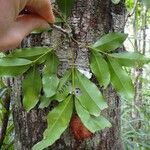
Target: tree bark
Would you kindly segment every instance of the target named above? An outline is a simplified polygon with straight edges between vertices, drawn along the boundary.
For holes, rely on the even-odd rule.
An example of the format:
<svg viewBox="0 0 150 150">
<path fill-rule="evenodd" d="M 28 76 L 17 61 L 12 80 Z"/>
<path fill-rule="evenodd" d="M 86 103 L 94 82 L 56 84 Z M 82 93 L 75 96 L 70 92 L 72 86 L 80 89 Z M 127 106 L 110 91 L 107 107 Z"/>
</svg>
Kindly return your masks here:
<svg viewBox="0 0 150 150">
<path fill-rule="evenodd" d="M 118 5 L 114 5 L 110 0 L 76 0 L 69 20 L 73 32 L 73 36 L 77 41 L 85 45 L 81 47 L 75 43 L 71 42 L 66 39 L 62 45 L 57 49 L 56 53 L 61 61 L 61 65 L 59 68 L 59 74 L 63 74 L 67 67 L 71 66 L 70 60 L 72 56 L 66 49 L 68 49 L 75 52 L 76 58 L 75 64 L 80 68 L 84 69 L 89 72 L 89 54 L 88 49 L 82 47 L 88 44 L 93 43 L 96 39 L 100 37 L 104 34 L 113 31 L 123 31 L 125 22 L 125 11 L 124 0 L 122 0 Z M 76 141 L 70 132 L 69 127 L 67 130 L 55 144 L 48 148 L 54 150 L 77 150 L 81 149 L 92 150 L 122 150 L 123 148 L 120 135 L 120 99 L 112 88 L 111 86 L 106 90 L 101 89 L 104 95 L 107 100 L 109 107 L 104 113 L 109 119 L 112 124 L 112 127 L 101 132 L 96 133 L 92 138 L 84 141 Z M 42 139 L 43 132 L 47 126 L 46 121 L 46 116 L 51 108 L 51 107 L 42 110 L 37 108 L 32 110 L 28 113 L 23 110 L 21 99 L 21 78 L 16 78 L 12 80 L 12 88 L 13 90 L 12 95 L 13 115 L 15 127 L 15 150 L 30 150 L 33 145 Z M 32 35 L 25 39 L 23 43 L 23 47 L 44 45 L 51 46 L 52 44 L 56 44 L 64 38 L 60 32 L 54 30 L 52 33 L 44 33 L 40 35 Z M 96 83 L 95 79 L 91 79 L 95 82 Z"/>
</svg>

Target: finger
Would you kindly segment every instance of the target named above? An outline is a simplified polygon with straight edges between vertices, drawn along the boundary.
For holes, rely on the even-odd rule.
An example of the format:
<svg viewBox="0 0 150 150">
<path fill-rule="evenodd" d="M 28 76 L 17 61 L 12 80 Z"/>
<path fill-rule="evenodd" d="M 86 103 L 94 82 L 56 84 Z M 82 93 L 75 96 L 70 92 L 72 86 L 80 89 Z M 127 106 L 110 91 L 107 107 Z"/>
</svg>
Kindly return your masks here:
<svg viewBox="0 0 150 150">
<path fill-rule="evenodd" d="M 31 0 L 27 3 L 26 7 L 28 10 L 39 15 L 44 18 L 47 22 L 52 23 L 54 23 L 55 22 L 55 18 L 53 13 L 51 4 L 50 0 L 40 0 L 34 1 L 36 0 Z"/>
<path fill-rule="evenodd" d="M 29 15 L 23 15 L 19 16 L 14 24 L 13 30 L 18 33 L 20 33 L 22 37 L 24 37 L 30 33 L 35 29 L 40 29 L 45 30 L 49 28 L 49 24 L 41 17 L 37 15 L 33 15 L 27 14 Z"/>
<path fill-rule="evenodd" d="M 12 26 L 6 33 L 6 34 L 2 36 L 4 37 L 1 37 L 0 42 L 0 50 L 6 50 L 16 48 L 21 42 L 25 36 L 26 36 L 35 29 L 42 29 L 44 30 L 49 28 L 49 25 L 43 18 L 36 15 L 21 15 L 23 16 L 19 16 Z"/>
<path fill-rule="evenodd" d="M 17 12 L 18 11 L 13 8 L 17 6 L 17 5 L 12 2 L 14 1 L 10 0 L 12 1 L 4 0 L 0 0 L 0 13 L 1 11 L 0 16 L 0 38 L 4 33 L 5 35 L 5 31 L 11 26 L 14 21 L 15 16 Z"/>
</svg>

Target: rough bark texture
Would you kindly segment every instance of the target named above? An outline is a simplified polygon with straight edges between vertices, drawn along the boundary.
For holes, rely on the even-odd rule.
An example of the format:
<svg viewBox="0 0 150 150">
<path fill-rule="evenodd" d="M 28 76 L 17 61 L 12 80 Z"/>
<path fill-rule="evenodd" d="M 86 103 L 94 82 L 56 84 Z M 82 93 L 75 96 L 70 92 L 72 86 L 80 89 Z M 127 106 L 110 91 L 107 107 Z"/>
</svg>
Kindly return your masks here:
<svg viewBox="0 0 150 150">
<path fill-rule="evenodd" d="M 75 0 L 75 4 L 72 11 L 72 15 L 69 20 L 71 27 L 73 30 L 73 35 L 76 40 L 83 43 L 83 46 L 93 42 L 102 35 L 111 31 L 123 31 L 125 14 L 124 0 L 123 0 L 117 5 L 113 5 L 110 0 Z M 112 124 L 111 128 L 106 130 L 101 133 L 96 133 L 93 138 L 88 140 L 82 141 L 75 141 L 73 137 L 68 129 L 55 144 L 47 149 L 58 150 L 70 150 L 74 149 L 97 150 L 123 150 L 120 135 L 120 100 L 119 98 L 110 86 L 107 90 L 103 91 L 104 95 L 108 101 L 109 109 L 103 113 L 107 114 Z M 15 127 L 16 134 L 15 135 L 15 150 L 31 150 L 31 147 L 38 141 L 42 140 L 42 134 L 47 125 L 46 124 L 46 116 L 50 108 L 45 109 L 43 110 L 35 109 L 28 113 L 23 110 L 21 102 L 21 92 L 20 79 L 15 79 L 12 81 L 13 97 L 13 112 Z M 78 67 L 88 70 L 89 62 L 88 56 L 89 56 L 88 50 L 72 42 L 70 43 L 66 40 L 58 49 L 57 54 L 62 62 L 62 64 L 59 69 L 59 73 L 63 74 L 64 70 L 71 65 L 70 61 L 71 57 L 68 53 L 70 54 L 70 51 L 74 51 L 76 55 L 76 60 L 75 62 Z M 52 35 L 48 33 L 44 33 L 41 35 L 32 35 L 25 39 L 23 46 L 29 46 L 46 45 L 50 47 L 51 43 L 56 44 L 65 38 L 57 31 L 53 31 Z"/>
</svg>

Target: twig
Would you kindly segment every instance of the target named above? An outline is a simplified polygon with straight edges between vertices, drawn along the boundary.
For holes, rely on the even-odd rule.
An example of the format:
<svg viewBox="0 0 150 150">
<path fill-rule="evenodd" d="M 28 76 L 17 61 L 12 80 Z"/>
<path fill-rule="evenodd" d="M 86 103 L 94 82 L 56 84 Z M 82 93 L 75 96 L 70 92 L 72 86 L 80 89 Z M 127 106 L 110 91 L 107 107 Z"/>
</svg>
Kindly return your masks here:
<svg viewBox="0 0 150 150">
<path fill-rule="evenodd" d="M 49 24 L 51 27 L 59 31 L 61 31 L 61 32 L 69 37 L 73 36 L 72 35 L 71 31 L 67 30 L 64 29 L 59 26 L 53 24 Z"/>
<path fill-rule="evenodd" d="M 80 42 L 79 42 L 73 38 L 72 31 L 70 30 L 66 30 L 64 29 L 60 26 L 55 25 L 53 24 L 49 24 L 52 28 L 57 30 L 63 33 L 64 34 L 75 43 L 78 45 L 80 45 Z"/>
</svg>

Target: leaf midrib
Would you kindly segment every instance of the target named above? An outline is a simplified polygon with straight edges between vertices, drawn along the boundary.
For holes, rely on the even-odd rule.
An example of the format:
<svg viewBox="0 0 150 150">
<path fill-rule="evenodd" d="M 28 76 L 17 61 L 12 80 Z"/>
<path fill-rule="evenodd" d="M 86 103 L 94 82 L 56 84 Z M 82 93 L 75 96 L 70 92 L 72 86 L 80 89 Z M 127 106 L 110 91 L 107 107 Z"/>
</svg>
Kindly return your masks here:
<svg viewBox="0 0 150 150">
<path fill-rule="evenodd" d="M 57 123 L 59 119 L 62 115 L 64 112 L 64 111 L 68 105 L 70 101 L 71 97 L 67 98 L 69 99 L 64 108 L 61 112 L 58 118 L 53 125 L 52 125 L 50 130 L 48 130 L 48 128 L 46 129 L 51 132 L 53 128 L 54 128 Z M 48 131 L 47 133 L 49 133 Z"/>
<path fill-rule="evenodd" d="M 100 109 L 96 102 L 94 101 L 90 94 L 89 95 L 85 87 L 84 86 L 83 82 L 82 84 L 82 79 L 81 81 L 78 75 L 78 74 L 77 72 L 77 76 L 81 84 L 81 85 L 85 90 L 87 94 L 87 96 L 88 94 L 91 100 L 92 98 L 92 100 L 96 105 L 99 109 Z"/>
<path fill-rule="evenodd" d="M 106 45 L 111 45 L 109 44 L 116 40 L 120 39 L 122 38 L 118 37 L 116 38 L 115 38 L 111 40 L 108 41 L 110 42 L 107 41 L 98 46 L 95 47 L 94 45 L 94 48 L 98 48 L 103 47 Z M 120 41 L 118 41 L 116 42 L 120 44 Z"/>
<path fill-rule="evenodd" d="M 126 89 L 125 83 L 124 85 L 121 79 L 116 72 L 112 64 L 111 63 L 110 59 L 109 61 L 113 70 L 120 81 L 120 82 L 122 85 L 122 86 L 125 90 L 127 95 L 128 95 L 128 91 Z M 122 69 L 122 68 L 121 67 L 121 69 Z"/>
<path fill-rule="evenodd" d="M 94 55 L 93 53 L 93 57 L 94 56 L 99 69 L 98 70 L 99 73 L 102 74 L 103 74 L 100 68 L 101 68 L 97 58 L 95 53 Z M 108 83 L 107 82 L 106 80 L 103 82 L 104 81 L 100 81 L 104 84 Z M 100 55 L 100 57 L 101 57 L 101 56 Z M 102 77 L 102 76 L 101 75 L 101 77 Z"/>
</svg>

